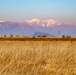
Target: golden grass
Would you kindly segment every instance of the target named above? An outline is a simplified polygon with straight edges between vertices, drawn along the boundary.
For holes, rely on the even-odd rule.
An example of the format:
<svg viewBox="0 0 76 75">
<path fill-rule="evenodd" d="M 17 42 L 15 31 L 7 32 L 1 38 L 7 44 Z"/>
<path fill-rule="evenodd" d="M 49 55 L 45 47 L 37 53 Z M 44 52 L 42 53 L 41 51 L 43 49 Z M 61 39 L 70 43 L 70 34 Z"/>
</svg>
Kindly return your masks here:
<svg viewBox="0 0 76 75">
<path fill-rule="evenodd" d="M 76 75 L 76 41 L 58 41 L 55 40 L 51 41 L 0 41 L 0 75 Z"/>
</svg>

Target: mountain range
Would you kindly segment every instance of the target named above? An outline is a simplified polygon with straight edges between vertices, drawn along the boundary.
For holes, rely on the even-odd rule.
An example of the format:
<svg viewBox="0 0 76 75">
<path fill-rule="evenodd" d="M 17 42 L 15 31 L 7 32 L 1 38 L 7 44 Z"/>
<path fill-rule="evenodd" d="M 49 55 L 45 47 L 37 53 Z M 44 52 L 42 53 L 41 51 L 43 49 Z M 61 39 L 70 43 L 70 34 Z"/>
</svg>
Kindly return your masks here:
<svg viewBox="0 0 76 75">
<path fill-rule="evenodd" d="M 4 21 L 0 21 L 0 36 L 6 35 L 5 34 L 9 36 L 10 35 L 12 34 L 13 35 L 29 36 L 31 36 L 35 33 L 37 32 L 46 33 L 56 36 L 68 35 L 75 36 L 76 36 L 76 25 L 72 25 L 67 23 L 63 23 L 59 21 L 53 20 L 45 20 L 33 19 L 31 20 L 26 20 L 26 21 L 22 23 L 16 22 Z"/>
</svg>

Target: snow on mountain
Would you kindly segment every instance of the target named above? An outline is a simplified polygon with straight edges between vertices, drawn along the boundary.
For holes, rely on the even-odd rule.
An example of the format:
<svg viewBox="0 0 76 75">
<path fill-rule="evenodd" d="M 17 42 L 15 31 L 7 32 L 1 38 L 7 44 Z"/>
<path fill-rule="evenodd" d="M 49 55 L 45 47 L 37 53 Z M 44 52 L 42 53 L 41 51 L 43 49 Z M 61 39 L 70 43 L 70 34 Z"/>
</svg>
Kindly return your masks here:
<svg viewBox="0 0 76 75">
<path fill-rule="evenodd" d="M 49 27 L 57 26 L 62 25 L 69 25 L 67 23 L 63 23 L 55 20 L 41 20 L 37 19 L 33 19 L 31 20 L 27 20 L 23 23 L 16 22 L 4 21 L 0 21 L 0 27 L 3 26 L 16 25 L 17 25 L 22 28 L 23 28 L 27 25 L 32 26 L 36 26 Z"/>
<path fill-rule="evenodd" d="M 54 20 L 41 20 L 37 19 L 33 19 L 31 20 L 26 20 L 26 23 L 30 25 L 34 25 L 46 27 L 48 27 L 52 26 L 50 27 L 58 25 L 64 25 L 68 23 L 62 23 L 58 21 Z"/>
</svg>

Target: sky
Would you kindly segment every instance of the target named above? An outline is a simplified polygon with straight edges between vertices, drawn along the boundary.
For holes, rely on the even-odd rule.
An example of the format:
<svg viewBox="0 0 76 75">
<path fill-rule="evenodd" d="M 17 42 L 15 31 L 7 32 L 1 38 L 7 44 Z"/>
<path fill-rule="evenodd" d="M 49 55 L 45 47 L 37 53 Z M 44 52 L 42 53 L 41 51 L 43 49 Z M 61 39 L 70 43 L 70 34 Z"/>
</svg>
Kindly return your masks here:
<svg viewBox="0 0 76 75">
<path fill-rule="evenodd" d="M 76 0 L 0 0 L 0 20 L 7 21 L 21 22 L 25 22 L 23 21 L 28 20 L 36 18 L 40 19 L 45 20 L 49 19 L 58 20 L 62 22 L 68 22 L 66 23 L 76 24 Z"/>
</svg>

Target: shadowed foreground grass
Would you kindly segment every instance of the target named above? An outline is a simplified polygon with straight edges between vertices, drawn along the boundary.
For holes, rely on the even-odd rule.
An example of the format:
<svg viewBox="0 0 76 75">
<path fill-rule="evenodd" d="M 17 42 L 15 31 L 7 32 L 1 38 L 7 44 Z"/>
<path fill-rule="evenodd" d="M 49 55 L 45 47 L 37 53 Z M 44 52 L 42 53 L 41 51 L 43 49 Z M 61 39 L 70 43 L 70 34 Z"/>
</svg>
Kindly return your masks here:
<svg viewBox="0 0 76 75">
<path fill-rule="evenodd" d="M 52 40 L 54 41 L 0 41 L 0 75 L 76 75 L 76 41 L 56 41 Z"/>
</svg>

